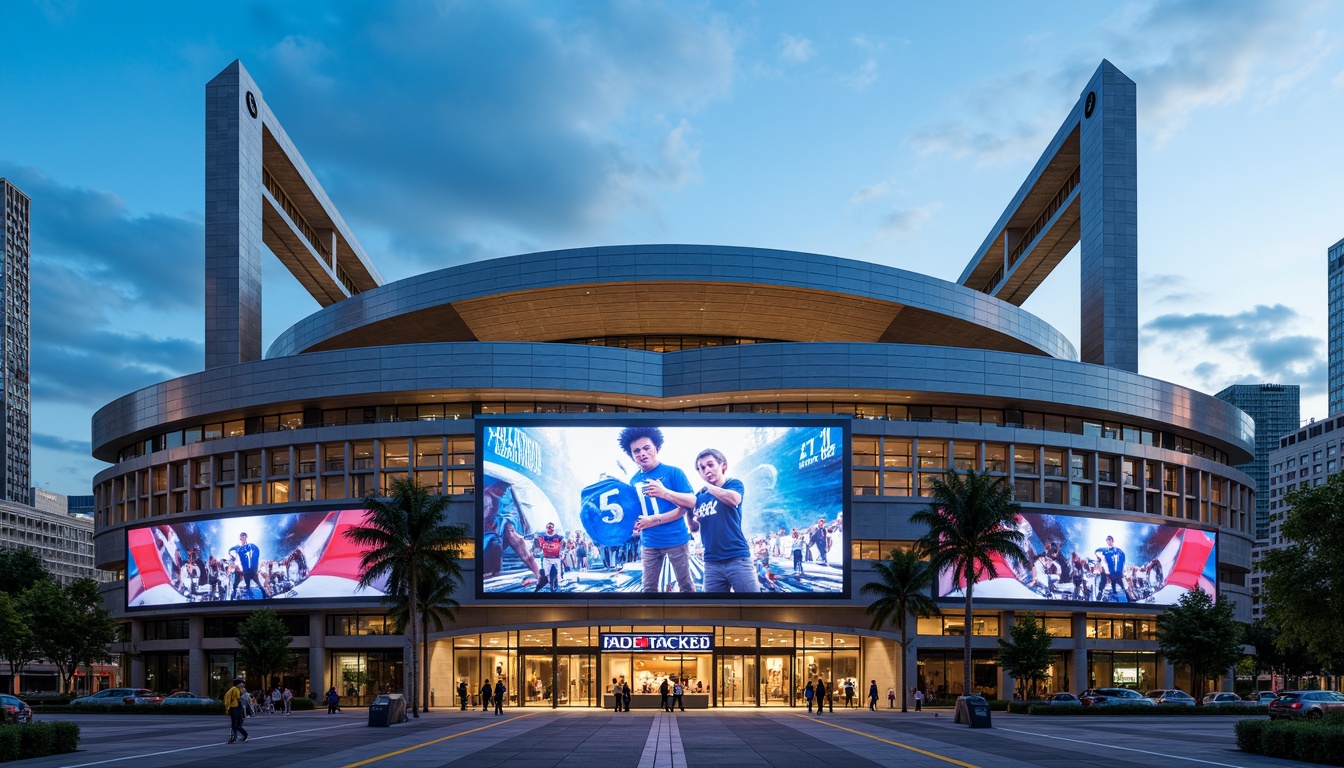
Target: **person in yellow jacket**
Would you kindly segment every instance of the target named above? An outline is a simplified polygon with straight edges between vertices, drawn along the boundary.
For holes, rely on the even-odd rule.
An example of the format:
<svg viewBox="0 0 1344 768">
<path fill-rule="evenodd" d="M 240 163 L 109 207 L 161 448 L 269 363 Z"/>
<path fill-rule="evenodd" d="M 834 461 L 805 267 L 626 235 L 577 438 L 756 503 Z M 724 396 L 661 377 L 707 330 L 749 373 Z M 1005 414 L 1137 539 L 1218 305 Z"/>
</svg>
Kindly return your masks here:
<svg viewBox="0 0 1344 768">
<path fill-rule="evenodd" d="M 246 742 L 249 734 L 243 726 L 244 715 L 243 711 L 242 696 L 245 690 L 245 682 L 243 677 L 235 677 L 234 686 L 228 689 L 224 696 L 224 703 L 231 720 L 231 733 L 228 743 L 235 743 L 238 739 L 240 733 L 243 741 Z"/>
</svg>

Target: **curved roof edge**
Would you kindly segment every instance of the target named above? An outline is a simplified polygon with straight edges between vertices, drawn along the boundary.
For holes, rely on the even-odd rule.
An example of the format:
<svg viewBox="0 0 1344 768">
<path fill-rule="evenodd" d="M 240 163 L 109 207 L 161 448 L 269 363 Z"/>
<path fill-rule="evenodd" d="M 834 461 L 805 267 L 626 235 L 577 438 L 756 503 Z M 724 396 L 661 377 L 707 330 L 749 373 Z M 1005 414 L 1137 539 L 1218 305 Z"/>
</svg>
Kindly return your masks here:
<svg viewBox="0 0 1344 768">
<path fill-rule="evenodd" d="M 1004 338 L 1004 346 L 1030 350 L 1062 360 L 1078 360 L 1077 350 L 1064 335 L 1039 318 L 1010 304 L 952 282 L 892 267 L 819 254 L 745 247 L 675 244 L 608 246 L 530 253 L 458 265 L 393 282 L 323 308 L 282 332 L 266 353 L 269 359 L 319 350 L 341 336 L 375 324 L 459 302 L 526 291 L 590 285 L 658 283 L 735 284 L 794 289 L 886 302 L 963 323 Z"/>
<path fill-rule="evenodd" d="M 646 399 L 651 407 L 675 408 L 676 398 L 755 392 L 915 392 L 1028 404 L 1045 403 L 1103 414 L 1131 417 L 1209 439 L 1232 454 L 1234 464 L 1249 460 L 1254 452 L 1253 421 L 1244 412 L 1218 399 L 1186 387 L 1111 368 L 1039 356 L 981 350 L 897 344 L 827 343 L 784 343 L 705 348 L 665 353 L 583 345 L 498 342 L 399 345 L 321 352 L 217 368 L 164 382 L 124 396 L 101 408 L 92 419 L 93 455 L 111 461 L 120 445 L 176 423 L 227 413 L 267 408 L 280 403 L 426 391 L 572 392 Z"/>
</svg>

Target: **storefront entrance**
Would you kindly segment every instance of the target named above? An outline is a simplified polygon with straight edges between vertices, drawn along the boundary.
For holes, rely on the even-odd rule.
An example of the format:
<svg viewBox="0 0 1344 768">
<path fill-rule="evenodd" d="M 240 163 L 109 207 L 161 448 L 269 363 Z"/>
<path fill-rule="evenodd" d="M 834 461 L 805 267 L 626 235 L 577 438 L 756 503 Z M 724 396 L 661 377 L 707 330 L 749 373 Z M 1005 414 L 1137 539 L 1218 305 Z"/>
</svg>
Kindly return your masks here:
<svg viewBox="0 0 1344 768">
<path fill-rule="evenodd" d="M 597 704 L 595 693 L 598 670 L 596 656 L 591 654 L 566 654 L 558 655 L 525 653 L 522 657 L 522 706 L 564 707 L 569 706 L 593 706 Z"/>
</svg>

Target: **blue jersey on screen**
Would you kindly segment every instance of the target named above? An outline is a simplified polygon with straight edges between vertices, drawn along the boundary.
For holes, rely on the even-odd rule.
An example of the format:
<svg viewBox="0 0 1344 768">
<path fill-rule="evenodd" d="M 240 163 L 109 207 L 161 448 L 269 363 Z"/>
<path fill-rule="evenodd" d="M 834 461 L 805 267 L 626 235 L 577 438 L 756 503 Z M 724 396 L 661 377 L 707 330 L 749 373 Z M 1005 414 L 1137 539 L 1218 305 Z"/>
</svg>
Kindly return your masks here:
<svg viewBox="0 0 1344 768">
<path fill-rule="evenodd" d="M 242 544 L 232 547 L 229 551 L 237 556 L 241 568 L 245 571 L 252 571 L 256 570 L 259 564 L 259 550 L 256 545 L 250 543 L 246 544 Z"/>
<path fill-rule="evenodd" d="M 615 478 L 604 478 L 582 489 L 581 495 L 580 521 L 589 537 L 599 546 L 615 547 L 624 545 L 634 533 L 634 524 L 640 513 L 640 497 L 632 486 Z"/>
<path fill-rule="evenodd" d="M 696 496 L 695 514 L 700 527 L 701 540 L 704 547 L 704 560 L 718 562 L 750 557 L 750 549 L 742 529 L 741 503 L 735 507 L 723 502 L 706 491 L 701 491 Z M 735 477 L 725 480 L 722 489 L 744 495 L 744 484 Z"/>
<path fill-rule="evenodd" d="M 1113 547 L 1101 548 L 1095 551 L 1104 558 L 1108 573 L 1114 575 L 1122 574 L 1125 566 L 1125 554 L 1120 548 L 1112 546 Z"/>
<path fill-rule="evenodd" d="M 684 518 L 646 529 L 641 532 L 643 547 L 664 548 L 679 546 L 689 542 L 690 534 Z M 638 491 L 642 484 L 650 480 L 656 480 L 662 483 L 664 487 L 671 491 L 690 494 L 694 493 L 685 474 L 680 469 L 662 463 L 649 472 L 641 470 L 635 474 L 632 483 Z M 640 493 L 641 514 L 650 515 L 674 511 L 679 507 L 673 502 Z"/>
</svg>

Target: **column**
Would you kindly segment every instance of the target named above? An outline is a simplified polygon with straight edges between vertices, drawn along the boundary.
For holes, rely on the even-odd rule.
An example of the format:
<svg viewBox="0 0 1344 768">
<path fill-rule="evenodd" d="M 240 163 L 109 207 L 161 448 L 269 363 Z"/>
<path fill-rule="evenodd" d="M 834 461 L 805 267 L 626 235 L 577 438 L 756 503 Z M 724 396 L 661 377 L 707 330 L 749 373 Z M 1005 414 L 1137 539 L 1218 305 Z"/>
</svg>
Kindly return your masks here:
<svg viewBox="0 0 1344 768">
<path fill-rule="evenodd" d="M 309 640 L 309 659 L 310 691 L 316 693 L 319 698 L 324 695 L 332 684 L 329 675 L 327 662 L 325 624 L 325 614 L 320 612 L 310 613 Z"/>
<path fill-rule="evenodd" d="M 203 647 L 204 625 L 204 616 L 197 615 L 189 617 L 189 659 L 188 680 L 189 690 L 197 696 L 212 696 L 208 684 L 209 680 L 208 657 Z"/>
<path fill-rule="evenodd" d="M 1157 656 L 1158 662 L 1159 688 L 1168 689 L 1174 688 L 1174 668 L 1171 662 L 1160 654 Z"/>
<path fill-rule="evenodd" d="M 130 672 L 129 679 L 124 683 L 129 687 L 143 687 L 146 679 L 146 668 L 144 659 L 139 653 L 135 653 L 130 656 Z M 131 648 L 137 651 L 144 642 L 144 621 L 140 619 L 134 619 L 131 623 Z"/>
<path fill-rule="evenodd" d="M 1000 662 L 998 666 L 999 699 L 1009 701 L 1013 700 L 1016 681 Z M 1000 615 L 1000 630 L 999 637 L 1006 640 L 1011 637 L 1011 630 L 1016 620 L 1015 611 L 1003 611 Z"/>
<path fill-rule="evenodd" d="M 1073 646 L 1069 687 L 1070 692 L 1076 693 L 1090 687 L 1086 631 L 1087 629 L 1086 613 L 1078 612 L 1071 615 L 1072 624 Z"/>
</svg>

